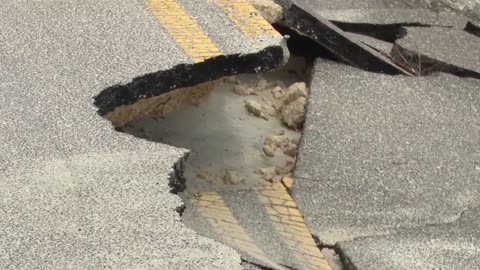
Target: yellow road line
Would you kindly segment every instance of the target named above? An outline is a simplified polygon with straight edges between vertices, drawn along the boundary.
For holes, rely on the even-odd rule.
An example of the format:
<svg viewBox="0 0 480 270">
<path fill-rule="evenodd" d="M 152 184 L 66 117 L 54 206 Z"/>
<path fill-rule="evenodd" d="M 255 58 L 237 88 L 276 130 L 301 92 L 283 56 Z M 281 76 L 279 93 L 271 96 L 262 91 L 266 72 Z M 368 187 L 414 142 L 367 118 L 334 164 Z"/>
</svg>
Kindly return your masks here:
<svg viewBox="0 0 480 270">
<path fill-rule="evenodd" d="M 214 0 L 224 11 L 229 17 L 231 21 L 235 23 L 244 34 L 249 38 L 256 39 L 262 36 L 279 37 L 280 35 L 262 16 L 258 14 L 257 10 L 246 0 Z"/>
<path fill-rule="evenodd" d="M 308 228 L 304 222 L 304 220 L 295 203 L 285 187 L 280 183 L 275 183 L 270 185 L 259 186 L 255 188 L 258 197 L 264 206 L 269 217 L 276 229 L 282 237 L 284 242 L 295 256 L 303 269 L 308 270 L 318 270 L 316 269 L 328 270 L 332 269 L 317 246 Z M 291 181 L 287 179 L 286 182 L 293 183 Z"/>
<path fill-rule="evenodd" d="M 228 244 L 240 250 L 245 252 L 255 258 L 269 264 L 272 266 L 277 266 L 277 264 L 271 261 L 257 245 L 255 241 L 249 236 L 237 221 L 221 197 L 217 192 L 203 192 L 198 194 L 192 199 L 192 203 L 197 207 L 197 212 L 211 224 L 214 231 Z"/>
<path fill-rule="evenodd" d="M 175 0 L 145 0 L 146 4 L 156 17 L 164 28 L 166 29 L 176 42 L 194 62 L 201 62 L 209 58 L 222 55 L 221 51 L 218 48 L 211 40 L 189 16 Z"/>
</svg>

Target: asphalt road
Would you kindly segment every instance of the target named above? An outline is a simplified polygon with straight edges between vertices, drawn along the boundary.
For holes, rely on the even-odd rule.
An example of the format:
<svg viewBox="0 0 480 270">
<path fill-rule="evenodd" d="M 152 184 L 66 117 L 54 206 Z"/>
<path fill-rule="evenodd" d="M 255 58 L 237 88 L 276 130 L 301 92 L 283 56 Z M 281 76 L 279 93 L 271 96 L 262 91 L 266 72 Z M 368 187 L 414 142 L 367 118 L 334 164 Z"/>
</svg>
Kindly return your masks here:
<svg viewBox="0 0 480 270">
<path fill-rule="evenodd" d="M 171 146 L 117 131 L 127 122 L 147 116 L 162 117 L 184 105 L 196 102 L 213 91 L 218 82 L 208 82 L 239 73 L 263 73 L 283 66 L 288 57 L 284 39 L 244 0 L 234 2 L 221 0 L 198 2 L 184 0 L 70 1 L 5 1 L 0 2 L 0 141 L 0 250 L 0 269 L 243 269 L 256 268 L 253 264 L 241 265 L 241 258 L 276 269 L 332 269 L 311 235 L 313 233 L 327 249 L 333 246 L 350 269 L 408 269 L 423 268 L 470 269 L 479 262 L 480 144 L 480 87 L 478 80 L 442 74 L 419 78 L 375 74 L 345 65 L 320 60 L 315 63 L 304 131 L 293 181 L 286 176 L 283 183 L 250 182 L 236 187 L 199 185 L 182 195 L 187 209 L 181 218 L 177 210 L 183 203 L 178 196 L 171 193 L 169 182 L 179 182 L 187 154 L 186 144 Z M 478 71 L 475 36 L 463 32 L 453 29 L 432 28 L 435 35 L 415 28 L 398 44 L 441 61 Z M 418 1 L 348 1 L 308 3 L 298 0 L 297 4 L 320 15 L 319 8 L 337 11 L 350 7 L 378 14 L 374 9 L 419 7 Z M 210 100 L 228 104 L 219 111 L 209 111 L 209 107 L 188 120 L 198 125 L 208 112 L 219 121 L 238 116 L 229 113 L 242 102 L 226 102 L 228 95 L 219 95 Z M 445 33 L 451 33 L 458 45 L 437 50 L 431 44 L 448 43 Z M 261 147 L 262 137 L 244 132 L 244 139 L 257 140 L 247 147 Z M 223 125 L 210 124 L 207 131 L 214 132 Z M 241 157 L 252 163 L 251 149 Z M 263 119 L 249 121 L 265 129 Z M 279 128 L 273 119 L 268 128 Z M 451 50 L 461 56 L 451 58 Z"/>
<path fill-rule="evenodd" d="M 1 1 L 0 6 L 0 110 L 2 117 L 0 124 L 0 217 L 0 250 L 0 269 L 96 269 L 100 268 L 131 269 L 240 269 L 240 255 L 230 248 L 198 235 L 181 223 L 175 208 L 182 204 L 180 199 L 169 192 L 168 182 L 173 165 L 185 154 L 184 150 L 145 141 L 114 131 L 110 122 L 98 116 L 92 98 L 104 89 L 113 85 L 127 83 L 137 76 L 193 61 L 159 24 L 157 19 L 142 1 Z"/>
</svg>

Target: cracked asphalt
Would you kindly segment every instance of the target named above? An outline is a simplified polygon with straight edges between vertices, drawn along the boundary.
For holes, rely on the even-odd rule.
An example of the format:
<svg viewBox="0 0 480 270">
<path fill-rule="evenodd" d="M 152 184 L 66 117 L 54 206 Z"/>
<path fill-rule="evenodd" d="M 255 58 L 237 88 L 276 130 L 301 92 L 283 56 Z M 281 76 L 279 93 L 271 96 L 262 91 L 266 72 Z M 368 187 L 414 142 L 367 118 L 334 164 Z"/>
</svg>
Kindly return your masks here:
<svg viewBox="0 0 480 270">
<path fill-rule="evenodd" d="M 277 269 L 446 269 L 477 269 L 480 262 L 480 42 L 475 33 L 479 24 L 467 15 L 432 11 L 432 1 L 413 0 L 395 1 L 370 0 L 354 1 L 291 1 L 312 15 L 310 23 L 319 23 L 333 34 L 345 53 L 352 44 L 360 48 L 358 64 L 366 54 L 391 65 L 403 75 L 386 75 L 323 59 L 314 61 L 306 118 L 293 178 L 285 177 L 294 186 L 278 183 L 202 190 L 183 201 L 171 192 L 170 181 L 180 181 L 172 168 L 185 158 L 188 150 L 137 138 L 114 130 L 113 124 L 120 126 L 134 119 L 156 114 L 160 117 L 188 103 L 192 104 L 211 93 L 217 82 L 204 82 L 239 73 L 257 73 L 279 68 L 285 64 L 289 55 L 283 38 L 244 0 L 212 0 L 199 2 L 183 0 L 71 1 L 23 1 L 3 0 L 0 6 L 0 210 L 0 269 L 260 269 L 256 264 Z M 394 41 L 382 40 L 377 25 L 426 23 L 428 27 L 385 28 L 406 31 Z M 327 19 L 349 24 L 351 33 L 329 23 Z M 184 203 L 188 206 L 182 218 L 175 210 Z M 363 68 L 379 68 L 373 62 L 363 61 Z M 323 43 L 322 33 L 307 33 Z M 429 72 L 421 72 L 421 63 L 428 64 Z M 468 20 L 473 30 L 466 32 L 463 28 Z M 363 28 L 354 25 L 370 24 L 375 28 Z M 340 256 L 343 266 L 332 259 Z M 399 52 L 406 62 L 398 63 Z M 317 247 L 312 234 L 321 242 Z M 308 31 L 304 24 L 298 31 Z M 295 13 L 294 20 L 303 19 Z"/>
</svg>

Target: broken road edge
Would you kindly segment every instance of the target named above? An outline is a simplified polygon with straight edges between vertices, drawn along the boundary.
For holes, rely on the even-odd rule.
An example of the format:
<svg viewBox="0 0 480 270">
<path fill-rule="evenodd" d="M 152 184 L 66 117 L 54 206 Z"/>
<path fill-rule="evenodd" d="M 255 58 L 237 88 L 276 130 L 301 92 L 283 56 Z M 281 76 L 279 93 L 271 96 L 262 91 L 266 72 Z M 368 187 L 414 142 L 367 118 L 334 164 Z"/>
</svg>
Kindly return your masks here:
<svg viewBox="0 0 480 270">
<path fill-rule="evenodd" d="M 192 90 L 196 91 L 198 86 L 200 94 L 204 96 L 213 90 L 214 81 L 224 77 L 240 74 L 254 74 L 266 72 L 280 68 L 285 65 L 289 58 L 289 53 L 286 43 L 287 38 L 283 37 L 277 45 L 267 47 L 254 53 L 223 55 L 207 59 L 203 62 L 188 64 L 180 64 L 168 69 L 155 72 L 137 77 L 128 83 L 111 86 L 101 91 L 98 95 L 94 97 L 94 104 L 98 109 L 98 113 L 102 116 L 110 120 L 114 126 L 121 126 L 134 119 L 139 116 L 147 114 L 159 108 L 151 108 L 162 106 L 171 101 L 171 97 L 168 97 L 162 101 L 157 100 L 151 104 L 143 108 L 133 108 L 138 103 L 168 94 L 172 94 L 174 90 L 178 92 L 185 92 Z M 127 111 L 129 115 L 125 115 L 122 111 Z"/>
</svg>

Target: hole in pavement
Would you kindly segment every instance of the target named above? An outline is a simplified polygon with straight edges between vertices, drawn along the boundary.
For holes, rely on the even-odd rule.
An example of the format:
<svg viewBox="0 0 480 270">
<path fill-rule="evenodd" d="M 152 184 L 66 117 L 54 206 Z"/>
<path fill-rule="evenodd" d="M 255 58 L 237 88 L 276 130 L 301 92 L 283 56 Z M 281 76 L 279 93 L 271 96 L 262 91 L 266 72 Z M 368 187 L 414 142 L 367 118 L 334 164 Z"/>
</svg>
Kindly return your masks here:
<svg viewBox="0 0 480 270">
<path fill-rule="evenodd" d="M 163 143 L 190 150 L 189 156 L 175 165 L 175 175 L 170 183 L 173 192 L 178 193 L 183 191 L 189 194 L 205 191 L 242 188 L 248 188 L 266 182 L 280 182 L 284 176 L 289 176 L 294 166 L 301 131 L 305 115 L 305 108 L 308 89 L 304 79 L 308 77 L 309 65 L 304 57 L 292 56 L 287 64 L 280 70 L 258 75 L 241 75 L 225 78 L 217 82 L 214 91 L 196 105 L 186 106 L 163 117 L 149 117 L 130 122 L 122 127 L 122 131 L 140 138 Z"/>
<path fill-rule="evenodd" d="M 212 92 L 196 104 L 187 105 L 162 117 L 148 117 L 130 122 L 122 127 L 122 131 L 140 138 L 188 149 L 190 154 L 176 163 L 170 182 L 172 192 L 181 196 L 185 204 L 176 210 L 185 219 L 193 216 L 188 210 L 195 211 L 198 206 L 197 198 L 209 192 L 251 189 L 256 186 L 272 183 L 282 183 L 283 177 L 290 175 L 295 165 L 297 150 L 305 117 L 306 101 L 309 90 L 304 80 L 309 77 L 310 66 L 304 57 L 291 56 L 289 62 L 279 70 L 261 74 L 241 75 L 224 78 L 216 82 Z M 208 237 L 217 237 L 215 233 L 210 234 L 186 221 L 187 226 Z M 250 250 L 242 250 L 243 246 L 229 245 L 242 253 L 252 256 Z M 232 244 L 224 239 L 217 239 L 226 244 Z M 259 222 L 271 222 L 262 218 Z M 289 269 L 286 265 L 282 265 L 283 269 Z M 196 215 L 194 219 L 203 217 Z"/>
</svg>

